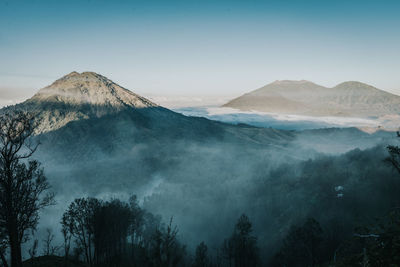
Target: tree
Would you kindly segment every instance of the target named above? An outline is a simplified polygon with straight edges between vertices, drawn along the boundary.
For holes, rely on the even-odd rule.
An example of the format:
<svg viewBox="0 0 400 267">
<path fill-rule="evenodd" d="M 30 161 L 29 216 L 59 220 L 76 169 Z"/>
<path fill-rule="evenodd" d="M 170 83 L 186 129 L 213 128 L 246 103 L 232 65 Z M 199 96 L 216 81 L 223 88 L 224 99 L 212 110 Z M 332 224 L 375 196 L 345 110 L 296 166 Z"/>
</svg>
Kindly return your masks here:
<svg viewBox="0 0 400 267">
<path fill-rule="evenodd" d="M 2 263 L 4 267 L 8 267 L 8 263 L 5 254 L 6 256 L 6 253 L 8 242 L 6 233 L 4 229 L 1 229 L 0 232 L 0 258 Z"/>
<path fill-rule="evenodd" d="M 94 198 L 78 198 L 73 201 L 63 215 L 61 223 L 64 230 L 68 230 L 72 236 L 76 239 L 78 246 L 82 248 L 87 262 L 89 266 L 93 266 L 93 252 L 92 243 L 94 235 L 94 215 L 97 209 L 100 207 L 101 203 L 100 201 Z"/>
<path fill-rule="evenodd" d="M 234 256 L 234 252 L 235 254 L 233 240 L 232 238 L 229 238 L 224 240 L 221 251 L 222 251 L 222 258 L 228 261 L 228 266 L 231 267 L 233 262 Z"/>
<path fill-rule="evenodd" d="M 126 248 L 128 232 L 131 222 L 131 210 L 128 204 L 116 199 L 102 203 L 101 206 L 96 209 L 94 213 L 93 228 L 94 230 L 93 235 L 95 254 L 96 264 L 105 263 L 117 265 L 121 266 L 123 263 L 123 259 L 126 254 Z"/>
<path fill-rule="evenodd" d="M 322 229 L 317 221 L 313 218 L 309 218 L 302 226 L 293 226 L 289 231 L 284 241 L 281 249 L 275 256 L 275 261 L 273 265 L 282 266 L 316 266 L 319 262 L 318 254 L 318 250 L 323 239 L 322 236 Z"/>
<path fill-rule="evenodd" d="M 224 241 L 223 251 L 225 256 L 225 258 L 229 260 L 229 264 L 230 266 L 233 257 L 234 265 L 235 267 L 258 266 L 259 264 L 259 250 L 257 244 L 257 238 L 252 235 L 252 225 L 248 217 L 243 213 L 238 220 L 235 226 L 233 233 L 229 239 Z"/>
<path fill-rule="evenodd" d="M 30 257 L 33 261 L 34 259 L 35 258 L 37 254 L 37 250 L 39 243 L 37 239 L 35 239 L 31 247 L 32 248 L 29 248 L 28 252 L 30 256 Z"/>
<path fill-rule="evenodd" d="M 396 146 L 389 145 L 387 148 L 388 149 L 389 157 L 386 158 L 386 161 L 392 164 L 392 165 L 400 174 L 400 147 Z"/>
<path fill-rule="evenodd" d="M 64 252 L 65 264 L 66 266 L 69 258 L 69 253 L 71 245 L 72 231 L 71 226 L 68 221 L 68 216 L 65 214 L 64 214 L 61 221 L 62 228 L 61 231 L 63 236 L 64 246 Z"/>
<path fill-rule="evenodd" d="M 46 229 L 46 234 L 45 239 L 43 239 L 44 246 L 43 251 L 43 255 L 47 256 L 51 255 L 55 255 L 60 248 L 59 246 L 53 246 L 52 244 L 54 240 L 55 237 L 50 227 Z"/>
<path fill-rule="evenodd" d="M 143 231 L 144 221 L 144 215 L 145 215 L 144 211 L 140 208 L 136 195 L 134 195 L 129 198 L 130 216 L 131 216 L 130 221 L 128 232 L 131 242 L 131 256 L 135 264 L 136 262 L 136 258 L 135 249 L 139 244 L 142 240 L 141 241 L 141 236 Z"/>
<path fill-rule="evenodd" d="M 149 245 L 149 257 L 152 262 L 152 266 L 163 267 L 170 267 L 181 266 L 184 259 L 186 247 L 181 245 L 177 238 L 178 231 L 177 227 L 172 225 L 172 217 L 166 229 L 157 228 L 153 234 Z"/>
<path fill-rule="evenodd" d="M 39 218 L 39 211 L 45 207 L 53 204 L 54 195 L 50 193 L 44 193 L 49 189 L 49 185 L 41 167 L 38 161 L 30 159 L 38 147 L 39 143 L 33 144 L 32 139 L 36 125 L 31 114 L 20 111 L 10 111 L 0 115 L 0 228 L 5 229 L 11 253 L 11 267 L 22 267 L 21 244 L 28 240 L 28 230 L 35 231 Z"/>
<path fill-rule="evenodd" d="M 75 254 L 75 259 L 79 259 L 83 255 L 89 266 L 122 266 L 167 267 L 184 266 L 185 248 L 179 241 L 177 237 L 178 231 L 177 227 L 172 225 L 172 218 L 167 226 L 161 223 L 161 216 L 155 216 L 149 212 L 140 208 L 135 197 L 126 202 L 121 201 L 118 199 L 113 199 L 109 201 L 101 201 L 94 198 L 82 198 L 76 199 L 72 202 L 64 213 L 61 220 L 64 242 L 65 258 L 67 263 L 71 240 L 76 241 Z M 129 245 L 136 246 L 136 253 L 132 254 L 128 249 L 129 243 L 129 239 L 133 242 Z"/>
<path fill-rule="evenodd" d="M 209 260 L 207 250 L 208 250 L 207 245 L 203 242 L 202 242 L 197 246 L 196 250 L 194 262 L 193 267 L 205 267 L 209 266 Z"/>
</svg>

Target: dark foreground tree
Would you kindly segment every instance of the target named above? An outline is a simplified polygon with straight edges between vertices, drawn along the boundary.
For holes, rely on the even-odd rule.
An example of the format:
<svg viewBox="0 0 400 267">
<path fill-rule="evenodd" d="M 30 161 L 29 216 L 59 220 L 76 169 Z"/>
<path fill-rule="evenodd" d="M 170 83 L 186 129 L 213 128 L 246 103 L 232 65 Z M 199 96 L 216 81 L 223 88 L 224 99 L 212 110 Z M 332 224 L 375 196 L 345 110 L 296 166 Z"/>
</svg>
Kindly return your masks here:
<svg viewBox="0 0 400 267">
<path fill-rule="evenodd" d="M 321 243 L 323 239 L 322 235 L 323 231 L 318 222 L 314 218 L 310 218 L 301 226 L 293 226 L 289 231 L 283 243 L 281 250 L 276 254 L 272 266 L 316 266 L 321 263 L 319 261 L 320 251 L 319 251 Z"/>
<path fill-rule="evenodd" d="M 39 217 L 39 210 L 53 203 L 53 195 L 49 193 L 45 194 L 49 186 L 40 164 L 36 160 L 29 160 L 39 145 L 30 143 L 35 129 L 35 124 L 31 114 L 19 111 L 13 111 L 0 115 L 0 228 L 4 229 L 11 252 L 11 267 L 22 267 L 21 248 L 21 244 L 28 240 L 28 230 L 35 230 Z"/>
<path fill-rule="evenodd" d="M 73 236 L 75 239 L 78 247 L 82 249 L 87 263 L 89 266 L 93 266 L 94 262 L 93 244 L 92 243 L 94 236 L 95 226 L 94 222 L 95 214 L 101 207 L 101 202 L 94 198 L 80 198 L 74 200 L 69 206 L 67 210 L 63 215 L 61 222 L 63 231 L 67 231 L 64 236 L 66 237 L 69 235 Z M 69 244 L 64 244 L 64 247 L 69 247 Z M 68 238 L 65 238 L 67 242 L 69 242 Z"/>
<path fill-rule="evenodd" d="M 127 253 L 127 242 L 129 227 L 131 223 L 131 210 L 128 204 L 116 199 L 105 202 L 95 211 L 93 223 L 94 225 L 93 239 L 95 252 L 94 255 L 96 264 L 105 263 L 109 265 L 113 265 L 123 266 L 124 260 Z"/>
<path fill-rule="evenodd" d="M 180 243 L 177 237 L 178 233 L 178 227 L 172 225 L 172 217 L 169 223 L 165 229 L 160 228 L 156 229 L 150 239 L 148 250 L 148 257 L 150 260 L 149 266 L 170 267 L 182 266 L 186 252 L 186 247 Z"/>
<path fill-rule="evenodd" d="M 388 214 L 377 220 L 377 222 L 370 226 L 365 226 L 356 228 L 352 237 L 341 244 L 340 249 L 337 251 L 334 264 L 339 267 L 346 266 L 400 266 L 400 210 L 395 209 Z"/>
<path fill-rule="evenodd" d="M 203 242 L 201 242 L 197 247 L 196 249 L 194 263 L 193 262 L 193 267 L 206 267 L 210 266 L 210 261 L 208 257 L 208 250 L 207 245 Z"/>
<path fill-rule="evenodd" d="M 141 209 L 133 196 L 128 203 L 115 199 L 108 201 L 103 201 L 93 198 L 85 198 L 75 199 L 64 213 L 61 221 L 64 240 L 65 262 L 69 261 L 68 257 L 71 241 L 75 241 L 75 258 L 80 259 L 82 254 L 88 266 L 116 266 L 167 267 L 184 266 L 185 254 L 185 247 L 179 241 L 177 237 L 178 231 L 177 227 L 172 225 L 172 221 L 166 226 L 161 223 L 161 218 Z M 134 247 L 135 253 L 132 253 Z"/>
<path fill-rule="evenodd" d="M 0 257 L 2 264 L 4 267 L 8 267 L 8 263 L 6 258 L 5 256 L 8 245 L 7 239 L 7 235 L 5 229 L 0 229 Z"/>
<path fill-rule="evenodd" d="M 238 220 L 236 224 L 232 235 L 229 239 L 225 240 L 223 245 L 222 250 L 224 257 L 228 262 L 230 267 L 233 260 L 234 266 L 236 267 L 259 266 L 259 249 L 257 245 L 257 239 L 252 233 L 252 225 L 248 217 L 244 213 Z"/>
</svg>

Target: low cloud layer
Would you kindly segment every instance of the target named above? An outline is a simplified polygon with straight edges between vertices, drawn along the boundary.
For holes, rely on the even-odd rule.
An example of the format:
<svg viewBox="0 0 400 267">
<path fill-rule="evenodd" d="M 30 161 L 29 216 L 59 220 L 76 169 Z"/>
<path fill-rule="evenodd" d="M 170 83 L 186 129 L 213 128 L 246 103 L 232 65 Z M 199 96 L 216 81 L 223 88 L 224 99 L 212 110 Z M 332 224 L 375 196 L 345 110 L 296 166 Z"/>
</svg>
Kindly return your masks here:
<svg viewBox="0 0 400 267">
<path fill-rule="evenodd" d="M 384 128 L 388 130 L 392 130 L 397 129 L 400 124 L 400 116 L 396 115 L 373 118 L 339 117 L 317 117 L 297 115 L 258 112 L 252 111 L 247 112 L 230 108 L 211 106 L 206 107 L 190 107 L 176 108 L 173 110 L 188 116 L 203 117 L 210 119 L 233 124 L 238 124 L 242 123 L 259 127 L 282 129 L 283 130 L 300 130 L 326 128 L 339 127 L 357 127 L 363 129 L 375 128 L 376 129 Z"/>
</svg>

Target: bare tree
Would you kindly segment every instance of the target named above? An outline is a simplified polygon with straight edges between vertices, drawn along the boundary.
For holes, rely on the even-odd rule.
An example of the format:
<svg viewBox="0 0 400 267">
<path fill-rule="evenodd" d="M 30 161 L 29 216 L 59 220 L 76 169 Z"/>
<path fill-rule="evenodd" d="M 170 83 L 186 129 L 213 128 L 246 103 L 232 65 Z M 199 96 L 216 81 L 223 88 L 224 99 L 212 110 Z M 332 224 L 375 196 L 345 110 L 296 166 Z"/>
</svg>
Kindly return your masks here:
<svg viewBox="0 0 400 267">
<path fill-rule="evenodd" d="M 151 258 L 152 264 L 155 266 L 168 267 L 181 266 L 183 262 L 186 251 L 186 247 L 181 244 L 180 243 L 177 237 L 178 233 L 178 227 L 172 225 L 172 216 L 170 221 L 166 228 L 167 229 L 156 228 L 151 238 L 151 243 L 149 249 L 149 258 Z"/>
<path fill-rule="evenodd" d="M 53 233 L 51 228 L 47 228 L 46 231 L 46 236 L 44 240 L 42 241 L 44 242 L 43 255 L 47 256 L 56 254 L 60 248 L 60 246 L 54 246 L 53 243 L 55 235 Z"/>
<path fill-rule="evenodd" d="M 386 158 L 386 161 L 392 164 L 392 165 L 400 174 L 400 147 L 396 146 L 389 145 L 387 148 L 388 149 L 389 157 Z"/>
<path fill-rule="evenodd" d="M 67 262 L 69 257 L 69 253 L 71 246 L 72 231 L 71 226 L 72 225 L 68 224 L 68 218 L 66 214 L 64 214 L 61 221 L 62 229 L 61 231 L 64 239 L 64 249 L 65 265 L 67 265 Z"/>
<path fill-rule="evenodd" d="M 33 243 L 31 248 L 29 248 L 28 252 L 30 256 L 31 259 L 33 260 L 36 256 L 37 255 L 38 241 L 36 238 Z"/>
<path fill-rule="evenodd" d="M 29 160 L 38 147 L 38 143 L 34 144 L 30 141 L 35 129 L 35 125 L 32 114 L 20 111 L 8 111 L 0 116 L 0 228 L 4 228 L 6 233 L 11 253 L 11 267 L 22 267 L 21 244 L 28 240 L 28 230 L 35 230 L 38 222 L 39 216 L 38 211 L 43 208 L 53 203 L 53 194 L 48 193 L 44 194 L 49 187 L 47 180 L 39 163 L 35 160 Z"/>
<path fill-rule="evenodd" d="M 97 209 L 100 207 L 101 203 L 100 201 L 94 198 L 78 198 L 73 201 L 63 215 L 62 221 L 61 221 L 63 229 L 66 231 L 76 239 L 78 246 L 82 248 L 85 255 L 86 261 L 89 266 L 93 266 L 93 250 L 92 246 L 94 234 L 94 215 Z"/>
</svg>

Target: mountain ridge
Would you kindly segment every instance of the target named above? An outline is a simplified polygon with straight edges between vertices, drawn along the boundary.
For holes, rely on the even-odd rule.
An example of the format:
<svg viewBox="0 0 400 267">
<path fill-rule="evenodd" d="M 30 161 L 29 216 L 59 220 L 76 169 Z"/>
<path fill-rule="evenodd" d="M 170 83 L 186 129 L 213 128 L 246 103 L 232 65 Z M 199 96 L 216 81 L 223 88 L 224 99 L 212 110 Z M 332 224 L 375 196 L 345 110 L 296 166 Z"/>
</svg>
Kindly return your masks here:
<svg viewBox="0 0 400 267">
<path fill-rule="evenodd" d="M 322 86 L 306 80 L 296 81 L 286 80 L 276 81 L 231 100 L 222 106 L 248 111 L 256 111 L 297 115 L 322 116 L 336 116 L 345 117 L 349 116 L 362 117 L 377 117 L 392 114 L 400 114 L 400 96 L 389 93 L 367 84 L 356 81 L 347 81 L 330 88 Z"/>
</svg>

